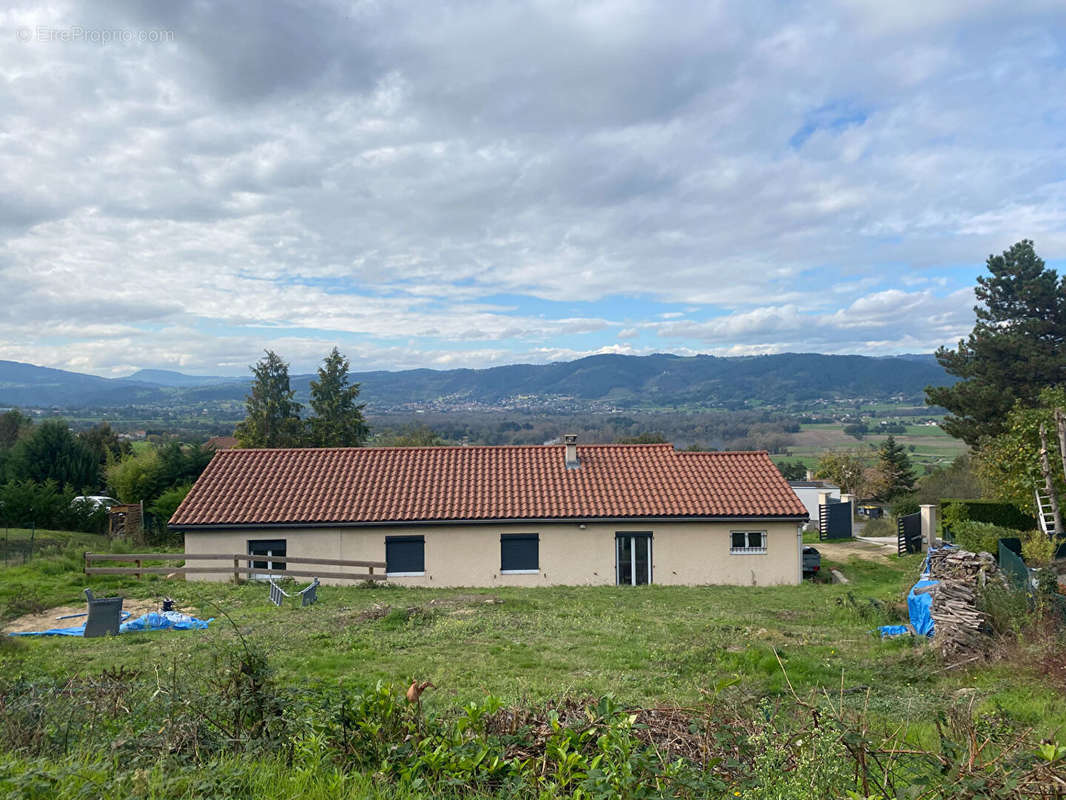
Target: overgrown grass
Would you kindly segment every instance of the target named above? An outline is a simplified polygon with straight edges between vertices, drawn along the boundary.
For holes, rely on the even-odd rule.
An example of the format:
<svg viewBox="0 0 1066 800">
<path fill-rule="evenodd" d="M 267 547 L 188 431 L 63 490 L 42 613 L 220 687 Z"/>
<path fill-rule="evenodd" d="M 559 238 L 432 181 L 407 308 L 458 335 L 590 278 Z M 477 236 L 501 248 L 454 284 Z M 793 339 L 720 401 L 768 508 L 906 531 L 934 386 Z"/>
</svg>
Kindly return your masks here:
<svg viewBox="0 0 1066 800">
<path fill-rule="evenodd" d="M 634 707 L 697 705 L 722 681 L 737 680 L 730 690 L 736 702 L 781 701 L 795 696 L 827 698 L 926 747 L 939 746 L 938 720 L 965 700 L 977 714 L 999 714 L 1036 735 L 1066 742 L 1066 695 L 1024 658 L 947 670 L 924 640 L 881 640 L 873 633 L 878 625 L 899 622 L 906 613 L 902 596 L 915 578 L 922 558 L 823 560 L 824 571 L 838 565 L 853 582 L 845 586 L 810 583 L 778 587 L 580 587 L 433 590 L 382 586 L 322 587 L 316 606 L 275 608 L 267 601 L 267 586 L 102 577 L 89 580 L 81 573 L 81 549 L 74 549 L 6 570 L 0 583 L 1 615 L 80 602 L 83 587 L 131 598 L 173 598 L 198 616 L 217 618 L 207 631 L 129 634 L 111 639 L 3 639 L 0 644 L 0 675 L 29 684 L 49 685 L 115 675 L 165 691 L 170 675 L 210 697 L 211 685 L 197 683 L 198 676 L 218 675 L 218 652 L 250 644 L 268 657 L 273 681 L 294 691 L 353 693 L 381 682 L 403 687 L 416 678 L 436 685 L 422 699 L 428 713 L 443 713 L 492 696 L 509 705 L 539 704 L 563 697 L 612 697 Z M 130 796 L 135 780 L 142 796 L 399 797 L 406 791 L 320 762 L 300 773 L 280 762 L 218 756 L 219 785 L 167 783 L 151 769 L 112 775 L 97 796 Z M 81 752 L 74 761 L 42 761 L 24 754 L 0 763 L 0 775 L 27 787 L 40 778 L 41 796 L 79 796 L 73 787 L 101 779 L 109 765 Z M 274 776 L 261 784 L 252 775 Z"/>
</svg>

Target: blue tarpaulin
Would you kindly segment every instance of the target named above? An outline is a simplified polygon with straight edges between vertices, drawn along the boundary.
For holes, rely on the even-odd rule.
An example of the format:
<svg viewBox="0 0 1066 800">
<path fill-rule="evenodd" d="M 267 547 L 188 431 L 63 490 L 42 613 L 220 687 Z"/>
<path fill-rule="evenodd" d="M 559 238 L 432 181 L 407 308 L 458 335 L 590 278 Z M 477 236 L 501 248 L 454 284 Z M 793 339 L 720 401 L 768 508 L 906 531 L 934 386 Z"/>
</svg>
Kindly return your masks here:
<svg viewBox="0 0 1066 800">
<path fill-rule="evenodd" d="M 930 592 L 919 592 L 918 590 L 937 585 L 940 581 L 933 579 L 921 579 L 913 586 L 908 595 L 907 600 L 910 621 L 917 635 L 932 636 L 934 631 L 931 613 L 932 598 Z"/>
<path fill-rule="evenodd" d="M 931 614 L 932 597 L 928 590 L 940 582 L 930 577 L 930 554 L 938 549 L 956 549 L 954 545 L 945 544 L 938 548 L 931 548 L 923 564 L 921 579 L 910 589 L 907 599 L 910 624 L 915 634 L 931 637 L 934 633 L 934 626 Z M 878 630 L 883 638 L 911 633 L 910 627 L 903 625 L 881 626 Z"/>
<path fill-rule="evenodd" d="M 160 630 L 176 630 L 205 629 L 213 619 L 203 620 L 178 612 L 169 611 L 165 612 L 149 612 L 136 619 L 128 619 L 131 615 L 125 612 L 119 631 L 120 633 Z M 84 636 L 85 624 L 76 626 L 38 631 L 10 633 L 9 636 Z"/>
</svg>

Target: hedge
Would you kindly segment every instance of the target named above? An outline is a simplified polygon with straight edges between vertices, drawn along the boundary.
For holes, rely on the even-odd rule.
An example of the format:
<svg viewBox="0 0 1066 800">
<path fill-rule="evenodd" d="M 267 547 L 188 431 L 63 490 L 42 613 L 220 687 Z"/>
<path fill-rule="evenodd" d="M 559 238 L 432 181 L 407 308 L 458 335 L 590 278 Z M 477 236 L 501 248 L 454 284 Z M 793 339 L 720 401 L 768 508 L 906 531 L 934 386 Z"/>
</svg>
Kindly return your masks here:
<svg viewBox="0 0 1066 800">
<path fill-rule="evenodd" d="M 941 512 L 938 516 L 938 535 L 942 538 L 951 538 L 950 527 L 946 531 L 943 524 L 947 503 L 962 507 L 964 518 L 972 521 L 989 523 L 1001 527 L 1021 531 L 1037 529 L 1037 519 L 1013 503 L 987 500 L 948 498 L 939 500 Z"/>
</svg>

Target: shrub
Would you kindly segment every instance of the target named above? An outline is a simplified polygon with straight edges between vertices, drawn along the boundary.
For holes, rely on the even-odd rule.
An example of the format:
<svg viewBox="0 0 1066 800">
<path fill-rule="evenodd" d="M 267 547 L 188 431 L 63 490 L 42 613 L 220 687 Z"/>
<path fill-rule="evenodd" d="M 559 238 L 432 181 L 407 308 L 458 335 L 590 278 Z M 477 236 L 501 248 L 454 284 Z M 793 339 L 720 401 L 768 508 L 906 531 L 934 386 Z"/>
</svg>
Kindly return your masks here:
<svg viewBox="0 0 1066 800">
<path fill-rule="evenodd" d="M 994 555 L 998 554 L 998 544 L 1000 539 L 1020 536 L 1019 532 L 989 523 L 970 520 L 965 520 L 954 525 L 952 529 L 955 543 L 962 548 L 976 553 L 981 552 L 987 552 Z"/>
<path fill-rule="evenodd" d="M 870 519 L 865 525 L 862 535 L 868 537 L 892 537 L 898 535 L 897 524 L 894 519 L 886 518 Z"/>
<path fill-rule="evenodd" d="M 1022 538 L 1022 556 L 1027 565 L 1034 567 L 1043 567 L 1048 565 L 1054 557 L 1059 542 L 1038 530 L 1030 532 Z"/>
<path fill-rule="evenodd" d="M 987 523 L 1015 530 L 1031 530 L 1037 527 L 1036 519 L 1012 503 L 1006 502 L 965 499 L 942 499 L 940 503 L 941 507 L 941 537 L 945 534 L 954 535 L 957 523 L 968 520 Z"/>
<path fill-rule="evenodd" d="M 1025 591 L 1006 585 L 999 581 L 990 581 L 979 591 L 977 607 L 987 615 L 989 625 L 996 634 L 1014 637 L 1022 632 L 1031 622 L 1029 599 Z"/>
<path fill-rule="evenodd" d="M 898 517 L 920 512 L 920 506 L 918 501 L 914 495 L 907 495 L 894 500 L 890 505 L 890 511 L 892 515 Z"/>
</svg>

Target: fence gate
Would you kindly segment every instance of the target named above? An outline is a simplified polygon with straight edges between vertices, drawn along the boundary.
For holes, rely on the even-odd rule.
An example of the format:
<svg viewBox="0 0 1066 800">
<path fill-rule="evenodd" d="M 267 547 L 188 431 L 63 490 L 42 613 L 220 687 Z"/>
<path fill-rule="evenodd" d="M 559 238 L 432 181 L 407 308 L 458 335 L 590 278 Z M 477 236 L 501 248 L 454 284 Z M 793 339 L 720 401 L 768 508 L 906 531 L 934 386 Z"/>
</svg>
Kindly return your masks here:
<svg viewBox="0 0 1066 800">
<path fill-rule="evenodd" d="M 901 516 L 897 519 L 897 548 L 899 557 L 911 553 L 921 552 L 921 515 L 920 512 Z"/>
<path fill-rule="evenodd" d="M 819 505 L 819 540 L 847 538 L 852 537 L 852 525 L 853 507 L 851 502 L 845 503 L 838 502 L 825 505 Z"/>
</svg>

